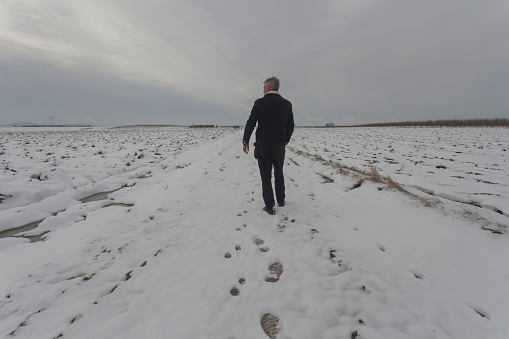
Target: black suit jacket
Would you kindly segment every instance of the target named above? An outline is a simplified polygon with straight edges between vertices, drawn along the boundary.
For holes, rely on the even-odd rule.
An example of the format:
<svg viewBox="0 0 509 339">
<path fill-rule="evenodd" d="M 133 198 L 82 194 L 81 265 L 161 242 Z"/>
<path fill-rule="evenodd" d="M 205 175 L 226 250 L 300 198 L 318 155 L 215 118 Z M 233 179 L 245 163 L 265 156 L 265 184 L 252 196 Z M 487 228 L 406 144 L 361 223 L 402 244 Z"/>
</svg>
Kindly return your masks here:
<svg viewBox="0 0 509 339">
<path fill-rule="evenodd" d="M 256 141 L 261 144 L 268 143 L 288 143 L 294 130 L 294 122 L 291 102 L 285 99 L 277 93 L 268 92 L 264 97 L 256 100 L 253 107 L 249 118 L 246 124 L 244 132 L 243 143 L 248 144 L 252 133 L 257 122 L 258 122 L 258 127 L 256 131 Z"/>
</svg>

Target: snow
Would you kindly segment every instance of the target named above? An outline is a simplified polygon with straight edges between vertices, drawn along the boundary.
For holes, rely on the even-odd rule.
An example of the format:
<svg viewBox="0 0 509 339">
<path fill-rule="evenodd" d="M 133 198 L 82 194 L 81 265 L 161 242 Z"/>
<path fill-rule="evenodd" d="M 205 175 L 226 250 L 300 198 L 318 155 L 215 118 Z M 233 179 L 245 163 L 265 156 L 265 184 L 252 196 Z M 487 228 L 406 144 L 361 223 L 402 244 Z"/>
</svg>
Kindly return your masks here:
<svg viewBox="0 0 509 339">
<path fill-rule="evenodd" d="M 274 217 L 262 211 L 261 187 L 256 159 L 241 152 L 242 130 L 226 128 L 195 129 L 154 127 L 114 129 L 46 128 L 0 129 L 0 232 L 34 223 L 36 228 L 11 236 L 0 233 L 0 336 L 4 338 L 268 338 L 264 324 L 272 321 L 276 338 L 406 338 L 509 338 L 508 200 L 509 196 L 508 128 L 297 128 L 287 150 L 285 168 L 287 203 Z M 390 176 L 409 193 L 388 188 L 385 182 L 371 182 L 360 172 L 368 172 L 374 164 L 384 178 Z M 93 199 L 84 199 L 101 192 L 112 192 Z"/>
</svg>

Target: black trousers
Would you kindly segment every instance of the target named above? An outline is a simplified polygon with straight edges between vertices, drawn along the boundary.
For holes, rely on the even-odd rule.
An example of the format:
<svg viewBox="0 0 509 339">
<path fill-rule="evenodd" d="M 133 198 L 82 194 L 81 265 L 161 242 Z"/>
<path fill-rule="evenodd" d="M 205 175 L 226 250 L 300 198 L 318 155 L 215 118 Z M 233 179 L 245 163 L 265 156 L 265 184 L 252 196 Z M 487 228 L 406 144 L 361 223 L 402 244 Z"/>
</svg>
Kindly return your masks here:
<svg viewBox="0 0 509 339">
<path fill-rule="evenodd" d="M 262 193 L 264 202 L 266 207 L 271 208 L 275 205 L 274 196 L 271 177 L 272 173 L 272 168 L 274 168 L 275 190 L 276 199 L 279 203 L 284 202 L 285 198 L 285 191 L 283 169 L 285 154 L 285 143 L 270 143 L 262 144 L 258 142 L 256 147 L 257 157 L 262 183 Z"/>
</svg>

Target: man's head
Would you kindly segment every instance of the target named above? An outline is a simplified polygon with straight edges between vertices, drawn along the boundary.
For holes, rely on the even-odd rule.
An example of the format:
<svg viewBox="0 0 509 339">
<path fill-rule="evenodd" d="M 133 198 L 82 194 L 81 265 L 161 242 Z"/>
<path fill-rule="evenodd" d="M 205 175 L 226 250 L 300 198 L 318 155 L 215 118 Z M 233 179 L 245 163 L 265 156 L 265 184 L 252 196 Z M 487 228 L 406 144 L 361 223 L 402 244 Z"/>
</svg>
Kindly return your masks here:
<svg viewBox="0 0 509 339">
<path fill-rule="evenodd" d="M 278 78 L 274 77 L 270 77 L 264 81 L 264 94 L 270 91 L 277 91 L 279 90 L 280 82 Z"/>
</svg>

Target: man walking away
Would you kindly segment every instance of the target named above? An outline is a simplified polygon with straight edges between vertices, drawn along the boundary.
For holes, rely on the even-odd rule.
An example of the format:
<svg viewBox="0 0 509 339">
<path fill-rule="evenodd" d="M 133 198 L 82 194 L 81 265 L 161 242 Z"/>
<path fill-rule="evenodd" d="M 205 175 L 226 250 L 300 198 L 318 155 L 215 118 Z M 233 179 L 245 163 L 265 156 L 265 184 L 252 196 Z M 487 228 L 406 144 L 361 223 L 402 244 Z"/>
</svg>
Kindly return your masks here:
<svg viewBox="0 0 509 339">
<path fill-rule="evenodd" d="M 243 151 L 247 154 L 249 150 L 249 140 L 257 122 L 256 138 L 254 154 L 258 162 L 262 183 L 262 193 L 265 206 L 263 210 L 272 215 L 276 214 L 275 213 L 274 207 L 275 203 L 271 180 L 272 168 L 274 168 L 275 188 L 275 193 L 278 204 L 281 208 L 285 203 L 285 193 L 283 169 L 285 153 L 285 145 L 289 142 L 294 129 L 294 122 L 291 102 L 283 98 L 278 91 L 280 83 L 279 79 L 274 76 L 265 80 L 263 90 L 264 96 L 256 100 L 253 107 L 249 118 L 245 127 L 243 139 Z"/>
</svg>

